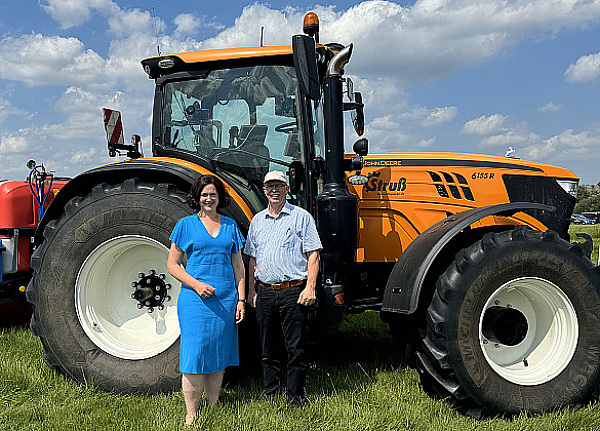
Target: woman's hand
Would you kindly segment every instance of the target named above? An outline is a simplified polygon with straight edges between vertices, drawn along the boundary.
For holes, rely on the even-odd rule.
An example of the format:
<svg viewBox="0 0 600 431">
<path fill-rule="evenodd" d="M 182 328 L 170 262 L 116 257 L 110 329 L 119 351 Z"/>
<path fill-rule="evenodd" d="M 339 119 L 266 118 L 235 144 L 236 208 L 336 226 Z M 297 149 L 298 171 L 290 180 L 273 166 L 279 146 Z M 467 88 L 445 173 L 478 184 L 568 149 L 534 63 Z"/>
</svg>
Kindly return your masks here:
<svg viewBox="0 0 600 431">
<path fill-rule="evenodd" d="M 197 282 L 196 286 L 194 286 L 194 289 L 198 294 L 201 298 L 209 298 L 215 292 L 215 288 L 206 283 L 202 282 Z"/>
<path fill-rule="evenodd" d="M 239 302 L 237 303 L 236 312 L 236 321 L 235 319 L 236 324 L 237 324 L 241 323 L 244 319 L 246 310 L 245 309 L 245 302 Z"/>
</svg>

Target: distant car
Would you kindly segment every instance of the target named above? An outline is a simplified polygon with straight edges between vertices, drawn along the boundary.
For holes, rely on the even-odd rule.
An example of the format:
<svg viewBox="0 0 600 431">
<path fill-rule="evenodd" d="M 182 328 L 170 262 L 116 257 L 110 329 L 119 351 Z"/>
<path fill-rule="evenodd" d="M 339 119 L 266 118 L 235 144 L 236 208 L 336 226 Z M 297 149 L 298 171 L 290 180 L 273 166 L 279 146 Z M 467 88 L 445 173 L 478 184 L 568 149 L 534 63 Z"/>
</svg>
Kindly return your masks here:
<svg viewBox="0 0 600 431">
<path fill-rule="evenodd" d="M 594 221 L 580 214 L 572 214 L 571 219 L 571 223 L 574 224 L 583 224 L 587 225 L 596 223 Z"/>
</svg>

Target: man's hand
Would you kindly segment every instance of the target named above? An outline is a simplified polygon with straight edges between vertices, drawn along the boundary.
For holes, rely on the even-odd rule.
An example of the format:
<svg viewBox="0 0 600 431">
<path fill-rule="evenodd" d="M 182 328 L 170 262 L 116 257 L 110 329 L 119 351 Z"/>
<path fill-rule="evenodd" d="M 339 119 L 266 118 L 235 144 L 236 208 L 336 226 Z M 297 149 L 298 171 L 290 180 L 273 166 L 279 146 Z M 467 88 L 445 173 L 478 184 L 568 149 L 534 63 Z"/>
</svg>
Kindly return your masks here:
<svg viewBox="0 0 600 431">
<path fill-rule="evenodd" d="M 307 286 L 302 290 L 300 294 L 297 302 L 302 305 L 306 306 L 310 306 L 314 304 L 316 301 L 316 296 L 315 289 Z"/>
<path fill-rule="evenodd" d="M 249 288 L 248 293 L 247 303 L 252 307 L 256 307 L 256 305 L 257 293 L 255 288 Z"/>
</svg>

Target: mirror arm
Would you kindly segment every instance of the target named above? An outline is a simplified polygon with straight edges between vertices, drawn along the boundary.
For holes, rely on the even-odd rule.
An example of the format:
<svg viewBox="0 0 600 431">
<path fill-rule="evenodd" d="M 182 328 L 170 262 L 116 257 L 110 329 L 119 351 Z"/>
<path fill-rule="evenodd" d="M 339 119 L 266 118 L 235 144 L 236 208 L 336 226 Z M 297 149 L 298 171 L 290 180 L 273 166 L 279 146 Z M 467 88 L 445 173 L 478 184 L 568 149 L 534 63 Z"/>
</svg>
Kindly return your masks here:
<svg viewBox="0 0 600 431">
<path fill-rule="evenodd" d="M 351 102 L 350 103 L 344 102 L 343 105 L 343 110 L 345 111 L 349 111 L 354 110 L 358 108 L 363 108 L 364 106 L 364 104 L 363 103 Z"/>
</svg>

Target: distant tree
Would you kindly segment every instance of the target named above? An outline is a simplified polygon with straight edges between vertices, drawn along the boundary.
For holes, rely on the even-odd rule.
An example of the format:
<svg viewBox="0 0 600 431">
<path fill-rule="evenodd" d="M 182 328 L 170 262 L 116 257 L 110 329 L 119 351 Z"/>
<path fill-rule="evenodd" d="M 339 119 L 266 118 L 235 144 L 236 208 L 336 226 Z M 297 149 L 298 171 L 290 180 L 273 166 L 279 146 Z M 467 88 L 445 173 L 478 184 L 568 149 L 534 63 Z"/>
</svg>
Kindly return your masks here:
<svg viewBox="0 0 600 431">
<path fill-rule="evenodd" d="M 600 195 L 600 183 L 595 185 L 581 184 L 579 185 L 577 193 L 577 203 L 588 198 L 596 195 Z"/>
<path fill-rule="evenodd" d="M 591 196 L 582 200 L 576 204 L 574 209 L 574 213 L 581 213 L 585 211 L 600 211 L 600 195 L 594 195 L 596 196 Z"/>
<path fill-rule="evenodd" d="M 585 211 L 600 211 L 600 182 L 594 185 L 582 184 L 579 185 L 576 200 L 576 204 L 574 209 L 574 213 L 581 213 Z"/>
</svg>

